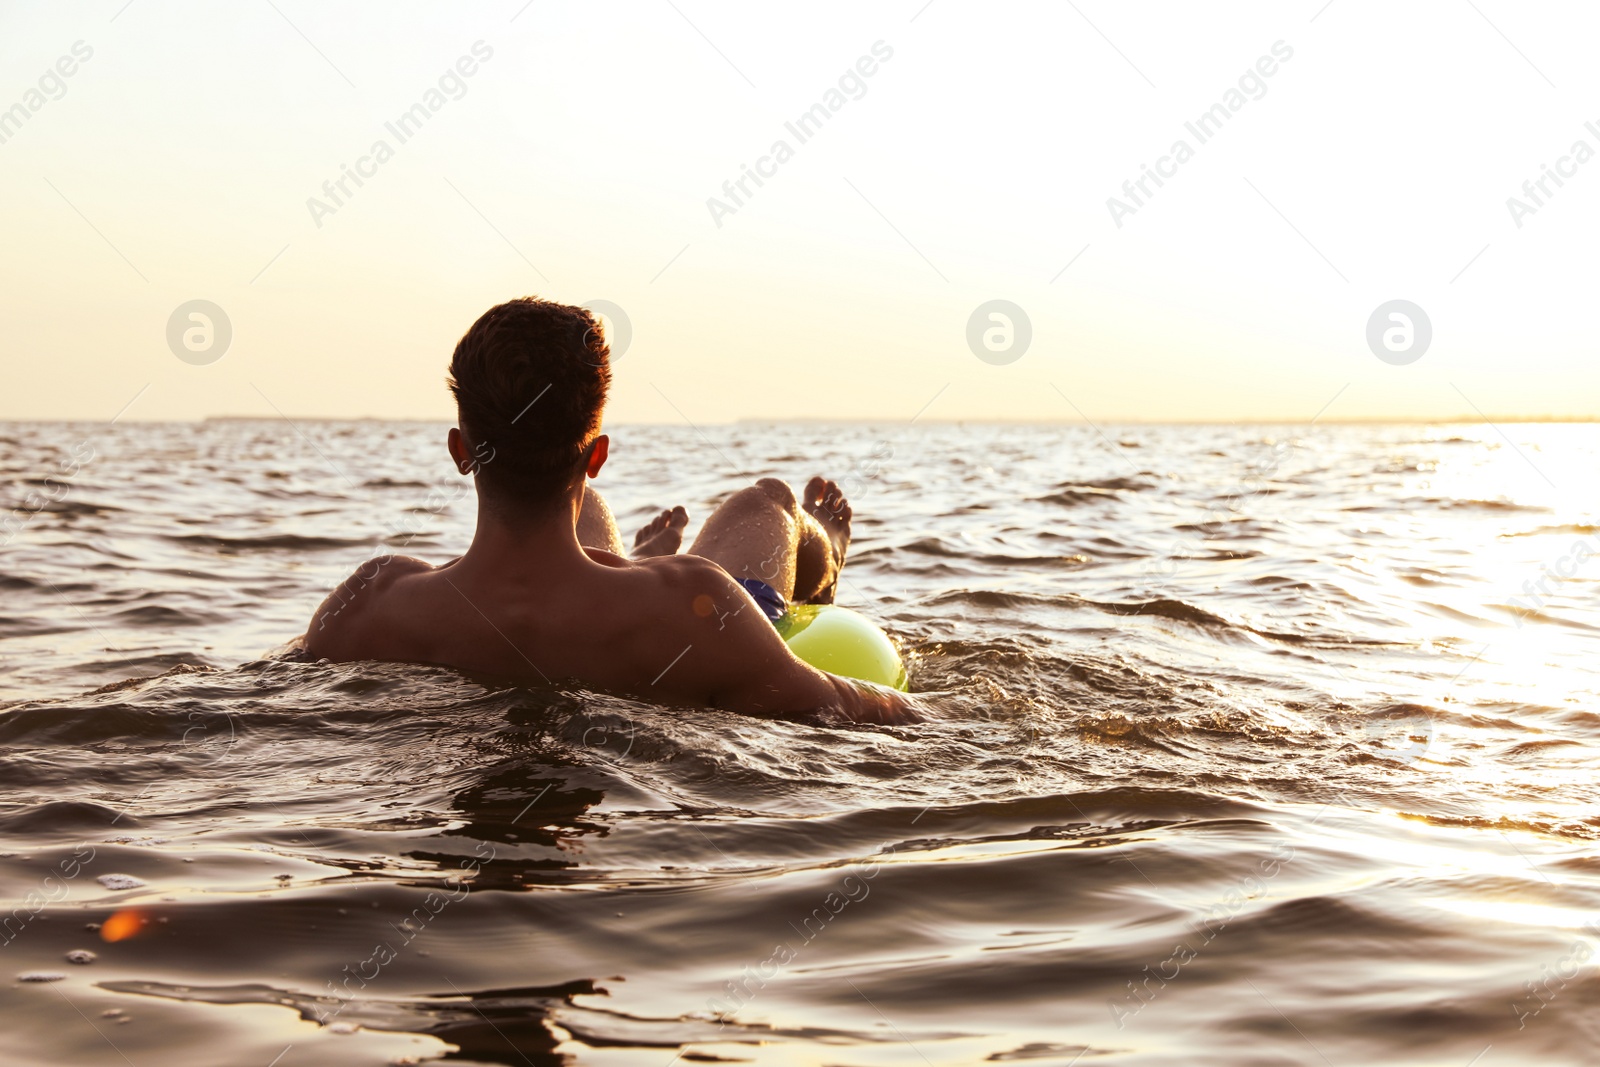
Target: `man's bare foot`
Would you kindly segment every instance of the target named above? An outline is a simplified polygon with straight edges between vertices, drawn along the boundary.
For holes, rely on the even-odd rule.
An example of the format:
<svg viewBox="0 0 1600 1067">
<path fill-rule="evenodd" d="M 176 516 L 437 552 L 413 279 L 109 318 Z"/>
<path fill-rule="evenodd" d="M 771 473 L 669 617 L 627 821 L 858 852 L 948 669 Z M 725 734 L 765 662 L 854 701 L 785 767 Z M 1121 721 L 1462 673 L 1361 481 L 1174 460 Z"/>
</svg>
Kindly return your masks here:
<svg viewBox="0 0 1600 1067">
<path fill-rule="evenodd" d="M 836 482 L 815 475 L 807 484 L 803 498 L 803 507 L 819 524 L 829 540 L 833 562 L 833 575 L 819 593 L 809 599 L 811 603 L 826 604 L 834 602 L 839 574 L 843 567 L 851 536 L 852 507 Z"/>
<path fill-rule="evenodd" d="M 672 555 L 678 552 L 688 520 L 687 512 L 681 505 L 661 512 L 658 516 L 640 530 L 636 536 L 631 558 L 640 559 L 661 556 Z"/>
</svg>

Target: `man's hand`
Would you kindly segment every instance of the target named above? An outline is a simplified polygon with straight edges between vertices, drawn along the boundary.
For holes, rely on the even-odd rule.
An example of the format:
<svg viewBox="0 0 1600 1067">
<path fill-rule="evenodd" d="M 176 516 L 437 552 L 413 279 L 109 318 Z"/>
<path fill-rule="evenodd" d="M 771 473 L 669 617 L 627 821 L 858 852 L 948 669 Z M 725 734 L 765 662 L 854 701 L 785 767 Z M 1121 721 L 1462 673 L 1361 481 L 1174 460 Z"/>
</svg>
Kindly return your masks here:
<svg viewBox="0 0 1600 1067">
<path fill-rule="evenodd" d="M 840 699 L 834 710 L 848 721 L 892 725 L 922 722 L 926 718 L 907 696 L 898 691 L 863 681 L 844 678 L 818 671 L 833 684 Z"/>
</svg>

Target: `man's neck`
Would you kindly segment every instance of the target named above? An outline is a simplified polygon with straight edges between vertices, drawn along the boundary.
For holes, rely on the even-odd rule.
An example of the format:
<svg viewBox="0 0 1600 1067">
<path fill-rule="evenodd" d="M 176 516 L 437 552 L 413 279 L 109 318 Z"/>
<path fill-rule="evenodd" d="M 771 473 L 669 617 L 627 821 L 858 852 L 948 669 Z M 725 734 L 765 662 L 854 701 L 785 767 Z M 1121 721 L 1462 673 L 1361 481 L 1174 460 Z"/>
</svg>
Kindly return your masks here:
<svg viewBox="0 0 1600 1067">
<path fill-rule="evenodd" d="M 588 559 L 576 536 L 577 509 L 581 497 L 563 499 L 537 511 L 509 511 L 484 498 L 480 491 L 477 522 L 472 542 L 458 566 L 493 568 L 498 571 L 534 572 L 557 568 L 564 569 Z"/>
</svg>

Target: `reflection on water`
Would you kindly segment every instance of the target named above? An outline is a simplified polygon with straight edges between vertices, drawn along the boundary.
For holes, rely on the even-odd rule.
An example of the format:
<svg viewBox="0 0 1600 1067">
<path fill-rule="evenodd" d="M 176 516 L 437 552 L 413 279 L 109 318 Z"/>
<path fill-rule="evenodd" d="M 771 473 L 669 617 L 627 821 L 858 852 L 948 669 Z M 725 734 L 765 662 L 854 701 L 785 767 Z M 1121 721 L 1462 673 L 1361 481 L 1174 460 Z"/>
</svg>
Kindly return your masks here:
<svg viewBox="0 0 1600 1067">
<path fill-rule="evenodd" d="M 1110 438 L 1068 427 L 735 427 L 710 466 L 689 429 L 620 430 L 604 488 L 626 524 L 681 502 L 703 518 L 718 495 L 753 477 L 854 469 L 858 538 L 841 596 L 881 620 L 905 646 L 916 689 L 945 717 L 921 727 L 837 729 L 651 706 L 564 689 L 506 689 L 438 669 L 262 660 L 379 541 L 439 560 L 459 551 L 472 527 L 468 500 L 431 508 L 439 427 L 375 423 L 312 426 L 359 489 L 269 423 L 41 428 L 0 442 L 0 464 L 15 495 L 92 432 L 97 456 L 19 530 L 0 556 L 0 659 L 10 704 L 0 711 L 0 943 L 14 982 L 4 1002 L 8 1063 L 643 1063 L 1419 1064 L 1586 1063 L 1592 1058 L 1600 921 L 1595 644 L 1600 515 L 1584 493 L 1600 451 L 1595 427 L 1429 427 L 1125 427 Z"/>
</svg>

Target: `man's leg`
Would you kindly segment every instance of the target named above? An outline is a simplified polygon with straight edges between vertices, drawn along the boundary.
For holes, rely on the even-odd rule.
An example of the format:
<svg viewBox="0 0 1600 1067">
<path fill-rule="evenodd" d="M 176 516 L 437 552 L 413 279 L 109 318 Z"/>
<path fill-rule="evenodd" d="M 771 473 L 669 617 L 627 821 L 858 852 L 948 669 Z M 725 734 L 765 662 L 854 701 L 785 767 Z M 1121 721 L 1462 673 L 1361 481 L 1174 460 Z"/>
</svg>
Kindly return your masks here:
<svg viewBox="0 0 1600 1067">
<path fill-rule="evenodd" d="M 576 526 L 577 539 L 583 547 L 594 548 L 620 555 L 624 554 L 623 544 L 612 513 L 602 497 L 586 484 L 584 488 L 584 494 Z"/>
<path fill-rule="evenodd" d="M 602 497 L 586 483 L 576 527 L 577 538 L 580 545 L 622 555 L 626 554 L 613 514 Z M 632 558 L 674 554 L 678 550 L 688 519 L 687 512 L 681 507 L 665 510 L 636 535 Z"/>
<path fill-rule="evenodd" d="M 689 551 L 714 561 L 735 578 L 761 580 L 792 602 L 831 603 L 850 534 L 851 508 L 836 484 L 815 476 L 807 486 L 805 501 L 799 500 L 786 482 L 768 477 L 725 500 L 708 519 Z"/>
</svg>

